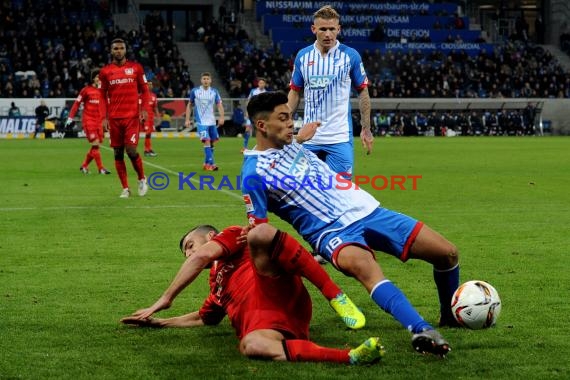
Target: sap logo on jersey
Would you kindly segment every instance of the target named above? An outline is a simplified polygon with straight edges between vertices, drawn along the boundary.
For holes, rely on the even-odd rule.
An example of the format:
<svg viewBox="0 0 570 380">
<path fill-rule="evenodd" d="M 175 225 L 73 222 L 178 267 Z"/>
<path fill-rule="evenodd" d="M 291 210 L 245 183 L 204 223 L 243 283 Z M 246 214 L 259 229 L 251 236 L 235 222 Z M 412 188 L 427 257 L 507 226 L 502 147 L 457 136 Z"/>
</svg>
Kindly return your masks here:
<svg viewBox="0 0 570 380">
<path fill-rule="evenodd" d="M 309 80 L 309 85 L 311 89 L 324 89 L 330 85 L 333 81 L 335 77 L 334 75 L 314 75 L 309 77 L 308 82 Z"/>
<path fill-rule="evenodd" d="M 306 176 L 309 169 L 310 164 L 308 160 L 300 150 L 297 155 L 293 161 L 290 170 L 289 168 L 289 173 L 296 178 L 302 178 Z"/>
</svg>

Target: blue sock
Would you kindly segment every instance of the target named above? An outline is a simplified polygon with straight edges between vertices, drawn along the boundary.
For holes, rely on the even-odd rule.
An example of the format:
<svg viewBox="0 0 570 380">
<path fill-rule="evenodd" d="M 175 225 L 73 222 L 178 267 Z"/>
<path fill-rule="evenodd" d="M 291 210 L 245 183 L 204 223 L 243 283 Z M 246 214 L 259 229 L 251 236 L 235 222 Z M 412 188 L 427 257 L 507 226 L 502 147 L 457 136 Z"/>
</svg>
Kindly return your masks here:
<svg viewBox="0 0 570 380">
<path fill-rule="evenodd" d="M 375 303 L 381 307 L 385 311 L 390 314 L 407 329 L 413 333 L 418 333 L 425 330 L 434 329 L 431 325 L 424 320 L 414 308 L 404 294 L 389 280 L 383 280 L 374 286 L 371 292 L 371 297 Z"/>
<path fill-rule="evenodd" d="M 251 133 L 248 132 L 244 133 L 244 143 L 243 147 L 247 149 L 250 136 L 250 134 Z"/>
<path fill-rule="evenodd" d="M 452 268 L 444 270 L 438 270 L 434 268 L 433 274 L 435 283 L 437 287 L 440 304 L 441 319 L 453 319 L 451 308 L 451 301 L 453 294 L 459 285 L 459 264 L 458 264 Z"/>
<path fill-rule="evenodd" d="M 213 164 L 213 153 L 211 147 L 204 147 L 205 159 L 205 163 L 209 164 Z"/>
</svg>

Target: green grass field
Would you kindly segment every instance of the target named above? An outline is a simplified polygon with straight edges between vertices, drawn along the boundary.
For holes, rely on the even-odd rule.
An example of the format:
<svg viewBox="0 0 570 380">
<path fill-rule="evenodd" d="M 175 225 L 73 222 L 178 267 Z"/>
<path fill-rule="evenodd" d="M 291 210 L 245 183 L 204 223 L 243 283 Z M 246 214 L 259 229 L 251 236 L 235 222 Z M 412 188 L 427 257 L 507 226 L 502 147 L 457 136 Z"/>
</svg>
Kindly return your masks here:
<svg viewBox="0 0 570 380">
<path fill-rule="evenodd" d="M 408 332 L 373 304 L 363 288 L 328 265 L 324 267 L 364 311 L 368 319 L 367 328 L 355 332 L 346 330 L 322 297 L 308 284 L 315 306 L 311 332 L 313 341 L 332 347 L 356 346 L 369 336 L 380 335 L 387 351 L 384 362 L 366 368 L 317 363 L 279 363 L 250 360 L 238 354 L 236 336 L 226 320 L 218 327 L 164 330 L 140 329 L 120 325 L 119 318 L 153 303 L 168 285 L 183 259 L 177 247 L 180 236 L 197 223 L 209 223 L 222 227 L 246 222 L 239 190 L 178 190 L 178 172 L 213 175 L 201 171 L 202 152 L 198 140 L 154 140 L 158 157 L 144 160 L 146 173 L 165 172 L 171 183 L 164 191 L 152 190 L 143 198 L 119 199 L 120 187 L 109 148 L 102 149 L 104 162 L 113 175 L 82 175 L 78 170 L 88 146 L 84 140 L 0 140 L 0 379 L 215 379 L 246 378 L 273 379 L 528 379 L 567 378 L 569 372 L 570 256 L 567 251 L 570 241 L 570 138 L 507 138 L 403 138 L 377 139 L 374 155 L 364 156 L 357 140 L 356 175 L 421 175 L 416 189 L 376 191 L 365 185 L 385 206 L 421 219 L 453 241 L 461 250 L 462 281 L 482 278 L 495 286 L 503 299 L 503 310 L 496 327 L 486 330 L 442 329 L 454 349 L 445 360 L 414 353 Z M 427 320 L 436 324 L 439 304 L 429 265 L 415 260 L 404 264 L 380 252 L 377 257 L 386 275 L 398 285 Z M 227 138 L 218 143 L 216 154 L 221 170 L 213 174 L 218 180 L 224 175 L 236 177 L 241 166 L 240 139 Z M 179 296 L 171 309 L 158 314 L 166 317 L 196 310 L 207 292 L 206 273 Z M 275 224 L 291 233 L 291 228 L 275 218 Z M 131 186 L 135 189 L 136 179 L 129 163 Z"/>
</svg>

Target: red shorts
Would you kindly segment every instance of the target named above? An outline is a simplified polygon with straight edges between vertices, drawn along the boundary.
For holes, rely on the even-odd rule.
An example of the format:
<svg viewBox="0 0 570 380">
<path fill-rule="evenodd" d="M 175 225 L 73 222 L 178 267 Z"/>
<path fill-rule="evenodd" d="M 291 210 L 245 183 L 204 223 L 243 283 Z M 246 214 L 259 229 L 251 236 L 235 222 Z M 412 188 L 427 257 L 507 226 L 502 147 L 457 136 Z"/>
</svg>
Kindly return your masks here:
<svg viewBox="0 0 570 380">
<path fill-rule="evenodd" d="M 109 119 L 110 146 L 114 148 L 128 145 L 132 145 L 137 146 L 139 139 L 139 130 L 140 120 L 137 118 L 131 118 L 129 119 Z"/>
<path fill-rule="evenodd" d="M 311 299 L 300 277 L 286 274 L 273 278 L 260 275 L 255 271 L 255 296 L 249 297 L 248 305 L 242 309 L 245 314 L 233 321 L 239 340 L 252 331 L 262 329 L 271 329 L 279 331 L 288 339 L 309 339 L 309 326 L 312 315 L 312 306 Z"/>
<path fill-rule="evenodd" d="M 145 120 L 145 122 L 141 124 L 141 132 L 148 134 L 155 132 L 155 130 L 153 120 Z"/>
<path fill-rule="evenodd" d="M 87 140 L 91 143 L 96 142 L 102 143 L 104 139 L 104 133 L 102 128 L 95 128 L 97 129 L 89 128 L 84 128 L 84 132 Z"/>
</svg>

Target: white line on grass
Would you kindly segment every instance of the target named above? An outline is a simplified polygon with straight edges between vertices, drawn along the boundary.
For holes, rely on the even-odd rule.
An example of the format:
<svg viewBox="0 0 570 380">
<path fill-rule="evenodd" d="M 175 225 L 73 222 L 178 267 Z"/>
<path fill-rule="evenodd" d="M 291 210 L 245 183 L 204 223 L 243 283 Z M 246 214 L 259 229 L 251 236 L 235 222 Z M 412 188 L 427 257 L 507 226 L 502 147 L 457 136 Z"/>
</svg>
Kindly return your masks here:
<svg viewBox="0 0 570 380">
<path fill-rule="evenodd" d="M 239 204 L 232 205 L 224 204 L 217 204 L 206 204 L 196 205 L 192 204 L 186 205 L 164 205 L 142 206 L 71 206 L 58 206 L 36 207 L 6 207 L 0 208 L 0 212 L 21 211 L 53 210 L 78 210 L 101 209 L 166 209 L 170 208 L 174 209 L 189 208 L 226 208 L 230 207 L 243 208 L 243 206 Z"/>
<path fill-rule="evenodd" d="M 177 175 L 180 173 L 168 168 L 152 163 L 146 160 L 143 160 L 143 163 L 147 165 L 168 173 L 170 174 Z M 237 199 L 242 200 L 242 196 L 240 195 L 225 189 L 221 189 L 217 190 L 220 191 L 225 194 Z M 196 184 L 200 185 L 200 181 L 194 178 L 190 178 L 190 181 Z M 111 148 L 104 146 L 103 148 L 108 149 L 106 150 L 111 150 Z"/>
</svg>

